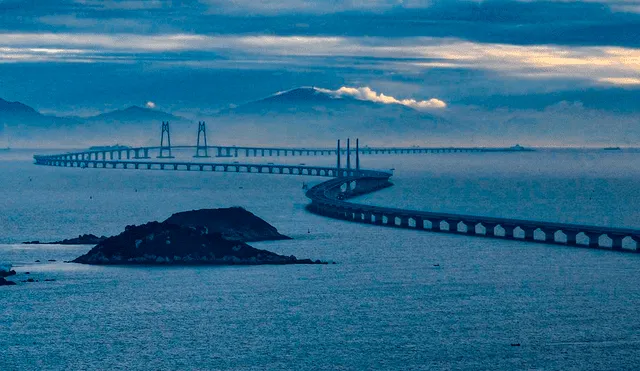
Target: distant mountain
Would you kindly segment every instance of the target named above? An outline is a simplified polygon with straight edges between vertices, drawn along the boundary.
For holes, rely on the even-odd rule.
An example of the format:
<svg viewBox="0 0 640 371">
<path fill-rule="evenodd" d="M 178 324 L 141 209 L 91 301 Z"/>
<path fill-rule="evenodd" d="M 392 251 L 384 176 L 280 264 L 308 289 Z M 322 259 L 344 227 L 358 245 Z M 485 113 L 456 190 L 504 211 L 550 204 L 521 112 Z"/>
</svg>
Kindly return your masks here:
<svg viewBox="0 0 640 371">
<path fill-rule="evenodd" d="M 33 108 L 20 102 L 10 102 L 0 98 L 0 132 L 11 130 L 16 133 L 20 133 L 29 136 L 29 131 L 46 128 L 55 128 L 66 127 L 81 124 L 78 121 L 73 119 L 42 114 Z"/>
<path fill-rule="evenodd" d="M 5 119 L 10 115 L 14 116 L 31 117 L 35 117 L 42 116 L 41 114 L 31 107 L 19 102 L 10 102 L 0 98 L 0 120 L 4 118 Z"/>
<path fill-rule="evenodd" d="M 19 102 L 9 102 L 0 98 L 0 148 L 11 146 L 23 147 L 40 146 L 75 146 L 104 145 L 120 142 L 125 142 L 129 144 L 154 144 L 162 121 L 169 121 L 177 124 L 178 128 L 171 127 L 185 133 L 178 133 L 177 137 L 190 135 L 194 135 L 188 126 L 189 122 L 184 118 L 160 111 L 134 106 L 125 109 L 117 110 L 90 117 L 61 117 L 42 114 L 32 107 Z"/>
<path fill-rule="evenodd" d="M 373 144 L 395 143 L 427 139 L 457 131 L 459 127 L 442 117 L 401 104 L 389 104 L 357 99 L 351 96 L 337 96 L 326 90 L 312 87 L 301 87 L 272 95 L 265 98 L 243 104 L 236 107 L 222 110 L 214 117 L 215 125 L 227 127 L 230 133 L 240 132 L 249 133 L 263 141 L 274 143 L 329 143 L 338 138 L 346 136 L 358 136 Z"/>
<path fill-rule="evenodd" d="M 158 123 L 164 121 L 184 121 L 185 119 L 168 113 L 153 109 L 145 108 L 137 106 L 132 106 L 124 109 L 116 110 L 94 116 L 88 117 L 84 119 L 87 122 L 111 122 L 130 123 L 153 122 Z"/>
</svg>

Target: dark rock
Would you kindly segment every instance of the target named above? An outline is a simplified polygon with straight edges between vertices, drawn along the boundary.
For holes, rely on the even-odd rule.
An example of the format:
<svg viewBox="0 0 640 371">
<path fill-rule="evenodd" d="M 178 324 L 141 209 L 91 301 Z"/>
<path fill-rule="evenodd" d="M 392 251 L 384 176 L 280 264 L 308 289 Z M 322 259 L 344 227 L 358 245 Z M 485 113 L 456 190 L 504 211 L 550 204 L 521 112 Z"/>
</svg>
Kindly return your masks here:
<svg viewBox="0 0 640 371">
<path fill-rule="evenodd" d="M 104 240 L 86 254 L 77 258 L 73 262 L 77 263 L 106 265 L 111 264 L 123 265 L 136 264 L 211 264 L 234 265 L 276 264 L 319 264 L 308 259 L 300 260 L 293 256 L 283 256 L 264 250 L 256 249 L 240 241 L 227 239 L 220 233 L 212 233 L 207 227 L 178 225 L 167 222 L 152 222 L 139 226 L 128 226 L 122 234 Z"/>
<path fill-rule="evenodd" d="M 26 280 L 26 282 L 30 282 L 31 283 L 36 281 L 32 278 L 30 278 Z"/>
<path fill-rule="evenodd" d="M 8 277 L 16 274 L 15 270 L 9 270 L 7 271 L 0 269 L 0 278 Z"/>
<path fill-rule="evenodd" d="M 164 222 L 183 226 L 194 227 L 205 227 L 208 233 L 220 233 L 225 239 L 230 240 L 246 242 L 250 242 L 291 239 L 291 238 L 280 234 L 275 227 L 243 208 L 239 207 L 230 207 L 232 208 L 205 209 L 176 213 Z"/>
<path fill-rule="evenodd" d="M 77 238 L 65 239 L 61 241 L 51 242 L 42 242 L 38 241 L 24 242 L 24 244 L 49 244 L 72 245 L 95 245 L 108 238 L 104 236 L 99 237 L 92 234 L 85 234 L 83 235 L 79 235 Z"/>
<path fill-rule="evenodd" d="M 50 259 L 47 261 L 52 262 L 56 262 L 56 260 L 54 259 Z"/>
<path fill-rule="evenodd" d="M 44 282 L 53 282 L 57 280 L 54 279 L 45 279 Z"/>
<path fill-rule="evenodd" d="M 0 286 L 5 286 L 16 285 L 16 283 L 12 281 L 9 281 L 4 278 L 0 277 Z"/>
<path fill-rule="evenodd" d="M 38 263 L 41 261 L 39 260 L 34 261 Z"/>
<path fill-rule="evenodd" d="M 29 272 L 25 272 L 26 275 L 29 275 L 31 273 Z"/>
</svg>

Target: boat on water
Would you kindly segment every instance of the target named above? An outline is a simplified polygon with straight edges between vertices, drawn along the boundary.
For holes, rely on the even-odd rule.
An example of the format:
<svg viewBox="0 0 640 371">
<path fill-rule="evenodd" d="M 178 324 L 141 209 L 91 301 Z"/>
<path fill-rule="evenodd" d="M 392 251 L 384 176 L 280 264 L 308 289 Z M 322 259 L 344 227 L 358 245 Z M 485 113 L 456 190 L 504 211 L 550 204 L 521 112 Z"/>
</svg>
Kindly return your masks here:
<svg viewBox="0 0 640 371">
<path fill-rule="evenodd" d="M 517 144 L 513 146 L 512 146 L 507 149 L 509 151 L 534 151 L 534 149 L 530 148 L 524 147 L 518 144 Z"/>
<path fill-rule="evenodd" d="M 622 149 L 619 147 L 606 147 L 604 148 L 603 149 L 603 150 L 608 151 L 619 151 Z"/>
</svg>

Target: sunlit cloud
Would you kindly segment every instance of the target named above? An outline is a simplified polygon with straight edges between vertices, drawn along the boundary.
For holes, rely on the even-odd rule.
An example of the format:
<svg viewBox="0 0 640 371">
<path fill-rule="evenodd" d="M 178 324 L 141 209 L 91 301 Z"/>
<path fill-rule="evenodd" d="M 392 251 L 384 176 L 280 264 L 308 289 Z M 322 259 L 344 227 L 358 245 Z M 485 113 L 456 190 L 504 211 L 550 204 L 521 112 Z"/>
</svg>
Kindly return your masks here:
<svg viewBox="0 0 640 371">
<path fill-rule="evenodd" d="M 342 87 L 336 90 L 316 88 L 318 90 L 336 97 L 348 96 L 360 100 L 386 104 L 398 104 L 418 109 L 446 108 L 446 104 L 444 101 L 434 98 L 427 100 L 404 99 L 400 99 L 377 92 L 368 87 Z"/>
<path fill-rule="evenodd" d="M 624 86 L 626 85 L 630 86 L 632 85 L 636 85 L 640 86 L 640 78 L 602 78 L 598 81 L 615 85 L 620 85 Z"/>
<path fill-rule="evenodd" d="M 557 77 L 589 80 L 599 83 L 634 85 L 640 73 L 640 49 L 612 47 L 527 46 L 504 44 L 478 43 L 448 38 L 413 37 L 409 38 L 377 38 L 278 36 L 255 35 L 249 36 L 216 36 L 192 34 L 140 35 L 136 34 L 38 33 L 0 33 L 0 61 L 20 59 L 24 61 L 74 61 L 79 58 L 96 62 L 135 62 L 139 60 L 149 61 L 207 65 L 208 61 L 224 59 L 228 61 L 252 61 L 257 66 L 268 63 L 280 64 L 282 59 L 296 59 L 299 64 L 310 66 L 319 63 L 317 57 L 338 61 L 342 58 L 358 58 L 378 69 L 393 71 L 412 69 L 421 70 L 436 68 L 460 68 L 489 70 L 504 74 L 533 78 L 538 77 L 550 78 Z M 190 58 L 182 52 L 198 52 L 197 56 Z"/>
</svg>

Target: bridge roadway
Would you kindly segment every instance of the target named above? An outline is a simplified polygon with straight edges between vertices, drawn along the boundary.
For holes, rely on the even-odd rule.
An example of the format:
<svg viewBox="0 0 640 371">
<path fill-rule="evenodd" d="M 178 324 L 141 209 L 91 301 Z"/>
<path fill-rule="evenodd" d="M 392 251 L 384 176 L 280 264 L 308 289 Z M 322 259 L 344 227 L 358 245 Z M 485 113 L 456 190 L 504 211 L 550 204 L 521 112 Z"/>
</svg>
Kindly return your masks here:
<svg viewBox="0 0 640 371">
<path fill-rule="evenodd" d="M 346 201 L 350 198 L 373 192 L 392 185 L 389 181 L 391 174 L 364 170 L 359 173 L 344 177 L 335 178 L 312 187 L 307 193 L 307 197 L 311 199 L 311 204 L 307 208 L 311 212 L 328 217 L 362 223 L 393 227 L 436 232 L 453 233 L 475 236 L 516 240 L 541 243 L 611 249 L 621 251 L 631 251 L 640 252 L 640 229 L 614 228 L 597 226 L 492 217 L 458 214 L 420 211 L 358 204 Z M 623 243 L 627 245 L 635 244 L 635 250 L 623 249 Z M 605 236 L 610 239 L 610 246 L 606 246 Z"/>
<path fill-rule="evenodd" d="M 369 170 L 349 170 L 332 167 L 274 164 L 253 164 L 173 161 L 169 160 L 157 161 L 107 160 L 75 159 L 60 155 L 36 156 L 34 158 L 37 165 L 91 168 L 205 171 L 304 175 L 330 177 L 332 178 L 309 189 L 306 194 L 311 201 L 307 208 L 311 212 L 328 217 L 362 223 L 391 227 L 446 233 L 453 233 L 484 237 L 508 239 L 531 242 L 566 245 L 640 252 L 640 230 L 632 229 L 526 220 L 410 210 L 359 204 L 347 201 L 348 199 L 392 186 L 390 181 L 391 173 Z M 636 245 L 634 250 L 629 249 L 629 245 Z"/>
<path fill-rule="evenodd" d="M 267 147 L 223 146 L 171 146 L 170 150 L 192 150 L 195 154 L 204 152 L 204 148 L 215 157 L 237 157 L 306 156 L 323 156 L 336 155 L 337 148 L 301 148 Z M 170 152 L 168 147 L 152 146 L 154 147 L 117 147 L 96 149 L 52 155 L 48 157 L 66 160 L 112 160 L 149 159 L 153 156 L 159 158 L 172 158 L 163 154 Z M 429 148 L 415 147 L 363 147 L 358 150 L 360 154 L 413 154 L 436 153 L 460 153 L 465 152 L 469 153 L 490 152 L 516 152 L 524 149 L 479 147 L 433 147 Z M 341 153 L 346 154 L 346 148 L 342 148 Z M 350 152 L 355 153 L 356 149 L 352 148 Z M 197 158 L 206 156 L 193 156 Z"/>
</svg>

